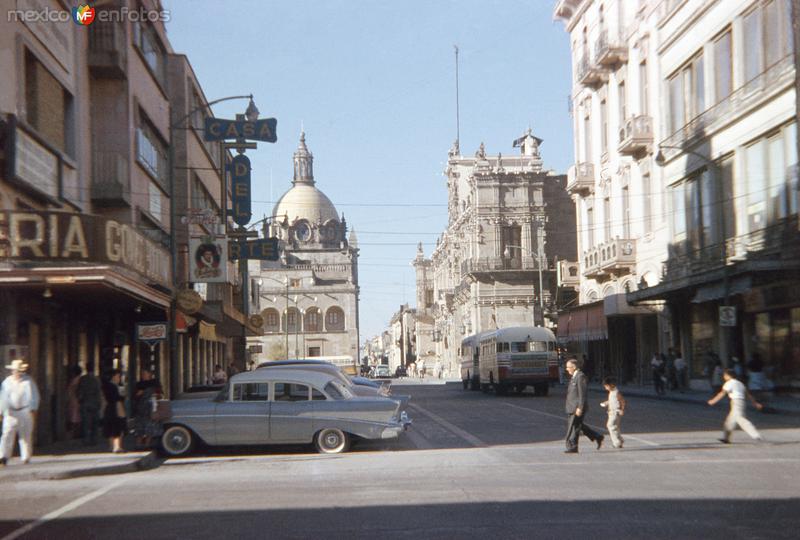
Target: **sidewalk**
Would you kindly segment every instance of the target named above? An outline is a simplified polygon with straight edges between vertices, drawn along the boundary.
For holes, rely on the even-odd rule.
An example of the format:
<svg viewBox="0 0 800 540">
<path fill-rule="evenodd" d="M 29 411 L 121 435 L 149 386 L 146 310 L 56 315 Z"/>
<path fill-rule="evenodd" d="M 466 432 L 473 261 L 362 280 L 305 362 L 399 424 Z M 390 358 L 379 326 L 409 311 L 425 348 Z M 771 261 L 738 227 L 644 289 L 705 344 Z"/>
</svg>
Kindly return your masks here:
<svg viewBox="0 0 800 540">
<path fill-rule="evenodd" d="M 693 403 L 705 405 L 712 396 L 712 390 L 705 391 L 690 389 L 686 390 L 682 393 L 676 390 L 670 391 L 661 396 L 657 396 L 652 386 L 624 385 L 619 387 L 623 395 L 641 397 L 653 399 Z M 800 415 L 800 396 L 796 394 L 775 394 L 766 399 L 765 405 L 773 411 L 781 414 Z M 589 391 L 606 392 L 600 383 L 589 383 Z"/>
<path fill-rule="evenodd" d="M 12 457 L 7 466 L 0 468 L 0 483 L 28 480 L 50 480 L 125 473 L 154 468 L 160 464 L 160 459 L 155 451 L 134 451 L 117 454 L 110 452 L 107 441 L 102 440 L 95 446 L 84 446 L 80 440 L 57 441 L 57 443 L 34 449 L 33 456 L 27 465 L 22 464 L 18 456 Z M 126 437 L 125 448 L 133 448 L 133 440 Z"/>
</svg>

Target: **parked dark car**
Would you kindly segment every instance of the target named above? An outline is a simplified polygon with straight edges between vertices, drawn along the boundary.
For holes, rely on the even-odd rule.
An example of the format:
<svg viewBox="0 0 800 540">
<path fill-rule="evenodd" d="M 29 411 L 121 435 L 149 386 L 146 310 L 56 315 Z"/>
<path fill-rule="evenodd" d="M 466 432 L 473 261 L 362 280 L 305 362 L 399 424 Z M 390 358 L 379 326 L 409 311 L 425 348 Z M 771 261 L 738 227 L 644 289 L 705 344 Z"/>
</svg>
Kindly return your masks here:
<svg viewBox="0 0 800 540">
<path fill-rule="evenodd" d="M 396 368 L 395 372 L 395 376 L 396 378 L 405 377 L 407 376 L 407 370 L 406 366 L 402 365 L 400 365 Z"/>
</svg>

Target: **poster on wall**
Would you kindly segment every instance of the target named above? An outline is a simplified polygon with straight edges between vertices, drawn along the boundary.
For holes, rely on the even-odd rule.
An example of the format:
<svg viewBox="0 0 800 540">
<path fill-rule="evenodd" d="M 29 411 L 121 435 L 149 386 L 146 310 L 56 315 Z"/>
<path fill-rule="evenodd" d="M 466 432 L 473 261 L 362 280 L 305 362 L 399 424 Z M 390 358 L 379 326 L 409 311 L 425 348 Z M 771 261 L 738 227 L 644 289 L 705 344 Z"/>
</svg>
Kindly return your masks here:
<svg viewBox="0 0 800 540">
<path fill-rule="evenodd" d="M 205 283 L 223 283 L 227 281 L 227 264 L 228 258 L 226 237 L 201 236 L 189 239 L 189 251 L 190 281 Z"/>
</svg>

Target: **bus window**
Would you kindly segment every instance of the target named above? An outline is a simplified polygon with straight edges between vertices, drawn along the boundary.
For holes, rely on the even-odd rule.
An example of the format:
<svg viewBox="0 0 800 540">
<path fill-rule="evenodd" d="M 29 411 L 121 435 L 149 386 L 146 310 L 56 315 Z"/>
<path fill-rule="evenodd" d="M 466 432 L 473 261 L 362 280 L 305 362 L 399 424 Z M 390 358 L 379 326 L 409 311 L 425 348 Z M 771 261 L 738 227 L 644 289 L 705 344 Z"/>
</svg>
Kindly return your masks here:
<svg viewBox="0 0 800 540">
<path fill-rule="evenodd" d="M 527 343 L 525 342 L 512 342 L 511 345 L 511 351 L 512 353 L 516 353 L 527 352 Z"/>
<path fill-rule="evenodd" d="M 555 350 L 555 343 L 553 342 L 548 342 L 548 351 L 552 351 Z"/>
<path fill-rule="evenodd" d="M 546 352 L 548 349 L 548 343 L 544 341 L 532 341 L 528 343 L 530 352 Z"/>
<path fill-rule="evenodd" d="M 497 343 L 496 348 L 496 352 L 502 352 L 503 348 L 503 344 L 501 343 Z"/>
</svg>

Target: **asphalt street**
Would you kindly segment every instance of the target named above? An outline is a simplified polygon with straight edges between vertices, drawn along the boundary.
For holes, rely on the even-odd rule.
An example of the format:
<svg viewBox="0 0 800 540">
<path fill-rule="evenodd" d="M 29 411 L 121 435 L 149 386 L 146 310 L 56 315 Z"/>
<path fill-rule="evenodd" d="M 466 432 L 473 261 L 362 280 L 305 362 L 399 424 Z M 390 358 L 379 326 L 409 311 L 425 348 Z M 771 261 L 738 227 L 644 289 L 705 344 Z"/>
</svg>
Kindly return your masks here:
<svg viewBox="0 0 800 540">
<path fill-rule="evenodd" d="M 15 538 L 171 538 L 585 538 L 796 538 L 800 522 L 800 435 L 797 416 L 749 414 L 768 442 L 758 444 L 738 431 L 731 446 L 717 442 L 727 408 L 632 397 L 623 422 L 625 449 L 597 448 L 584 438 L 579 455 L 563 455 L 565 422 L 562 387 L 548 397 L 520 396 L 501 397 L 462 390 L 458 384 L 438 385 L 394 386 L 394 394 L 411 394 L 412 428 L 398 442 L 362 443 L 345 455 L 322 456 L 305 447 L 204 450 L 189 458 L 167 460 L 156 470 L 120 475 L 56 481 L 28 481 L 0 484 L 0 540 Z M 601 393 L 590 393 L 589 424 L 602 427 Z"/>
</svg>

